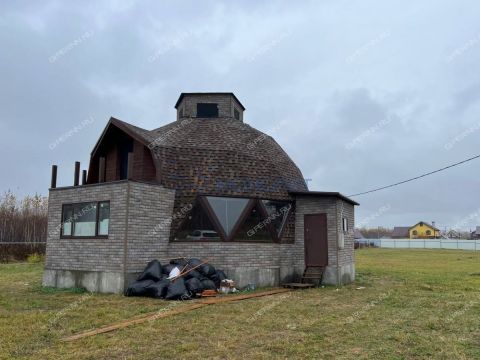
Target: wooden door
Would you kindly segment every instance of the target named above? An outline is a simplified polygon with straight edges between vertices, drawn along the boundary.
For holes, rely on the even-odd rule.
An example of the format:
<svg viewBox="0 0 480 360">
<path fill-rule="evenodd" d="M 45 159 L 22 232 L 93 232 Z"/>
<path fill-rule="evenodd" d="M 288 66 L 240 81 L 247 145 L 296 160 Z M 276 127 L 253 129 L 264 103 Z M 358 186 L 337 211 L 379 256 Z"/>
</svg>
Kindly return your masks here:
<svg viewBox="0 0 480 360">
<path fill-rule="evenodd" d="M 328 265 L 328 249 L 327 226 L 327 215 L 323 213 L 321 214 L 312 214 L 304 215 L 304 236 L 305 258 L 305 266 L 324 266 Z"/>
</svg>

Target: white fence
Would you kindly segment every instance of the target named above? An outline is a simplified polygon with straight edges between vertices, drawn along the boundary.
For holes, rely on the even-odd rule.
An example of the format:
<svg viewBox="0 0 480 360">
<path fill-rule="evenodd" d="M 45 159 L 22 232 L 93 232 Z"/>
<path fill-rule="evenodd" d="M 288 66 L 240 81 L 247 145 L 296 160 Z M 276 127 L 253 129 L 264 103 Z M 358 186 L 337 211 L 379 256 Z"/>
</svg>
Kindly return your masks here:
<svg viewBox="0 0 480 360">
<path fill-rule="evenodd" d="M 409 248 L 440 249 L 456 249 L 463 250 L 480 251 L 480 240 L 449 239 L 358 239 L 357 242 L 366 246 L 376 246 L 384 248 L 400 248 L 402 249 Z"/>
</svg>

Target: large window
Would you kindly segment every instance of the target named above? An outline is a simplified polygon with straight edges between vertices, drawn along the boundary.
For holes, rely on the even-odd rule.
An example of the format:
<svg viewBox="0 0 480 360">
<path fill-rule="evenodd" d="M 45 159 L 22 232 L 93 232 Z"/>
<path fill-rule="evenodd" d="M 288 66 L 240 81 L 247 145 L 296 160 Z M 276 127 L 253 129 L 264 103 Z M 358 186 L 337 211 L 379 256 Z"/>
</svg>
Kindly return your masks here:
<svg viewBox="0 0 480 360">
<path fill-rule="evenodd" d="M 178 241 L 247 241 L 266 242 L 279 241 L 291 205 L 290 202 L 232 197 L 200 196 L 185 220 L 174 233 L 173 240 Z"/>
<path fill-rule="evenodd" d="M 65 204 L 62 208 L 62 218 L 61 235 L 63 238 L 108 237 L 109 228 L 110 206 L 108 201 L 104 202 L 96 202 L 73 204 Z"/>
</svg>

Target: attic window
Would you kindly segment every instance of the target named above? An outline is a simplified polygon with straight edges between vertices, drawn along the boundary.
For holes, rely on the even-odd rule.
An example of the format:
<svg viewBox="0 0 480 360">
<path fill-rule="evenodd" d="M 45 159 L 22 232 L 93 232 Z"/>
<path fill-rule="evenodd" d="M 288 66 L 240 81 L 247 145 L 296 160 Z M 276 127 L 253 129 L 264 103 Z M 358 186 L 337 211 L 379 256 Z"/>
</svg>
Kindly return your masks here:
<svg viewBox="0 0 480 360">
<path fill-rule="evenodd" d="M 239 111 L 235 108 L 234 109 L 234 118 L 238 120 L 240 120 L 240 115 Z"/>
<path fill-rule="evenodd" d="M 218 104 L 214 103 L 197 103 L 197 117 L 206 118 L 214 118 L 218 117 Z"/>
</svg>

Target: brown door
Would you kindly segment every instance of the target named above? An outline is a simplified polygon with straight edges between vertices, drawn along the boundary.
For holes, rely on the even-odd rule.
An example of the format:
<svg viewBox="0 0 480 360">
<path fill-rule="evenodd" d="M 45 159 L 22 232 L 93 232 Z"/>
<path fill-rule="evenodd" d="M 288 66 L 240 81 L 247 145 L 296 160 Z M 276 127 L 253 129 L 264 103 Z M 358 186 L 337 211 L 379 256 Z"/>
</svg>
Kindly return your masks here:
<svg viewBox="0 0 480 360">
<path fill-rule="evenodd" d="M 310 214 L 308 215 L 304 215 L 304 230 L 305 262 L 305 266 L 326 266 L 328 263 L 328 253 L 327 230 L 327 218 L 326 214 Z"/>
</svg>

